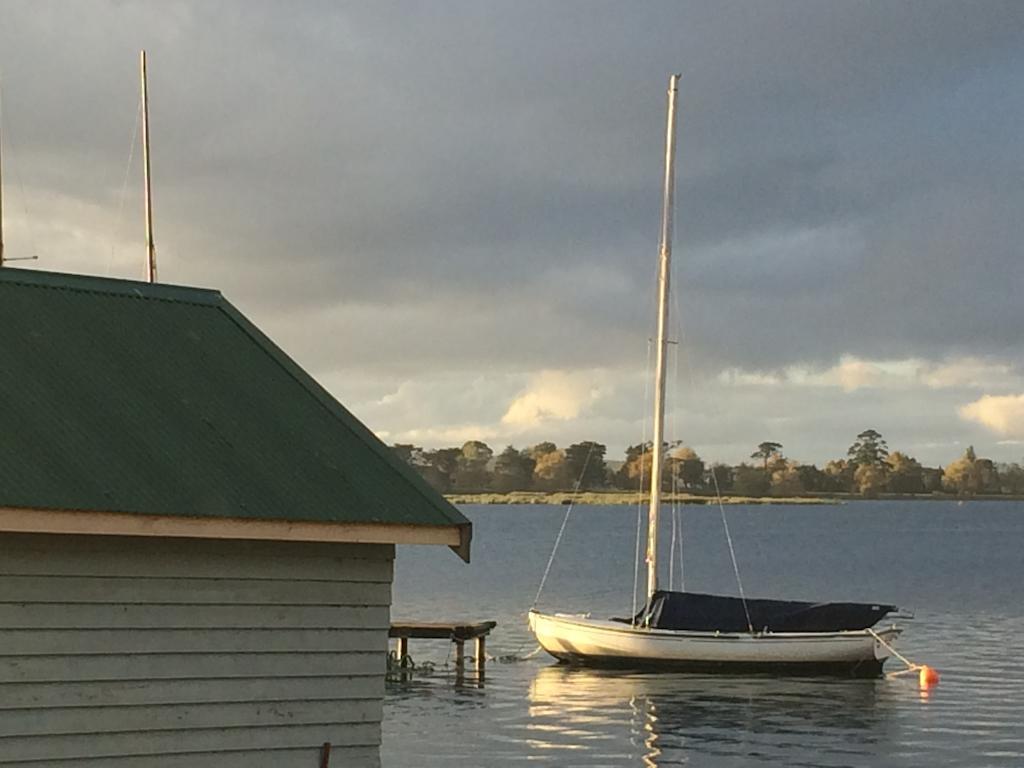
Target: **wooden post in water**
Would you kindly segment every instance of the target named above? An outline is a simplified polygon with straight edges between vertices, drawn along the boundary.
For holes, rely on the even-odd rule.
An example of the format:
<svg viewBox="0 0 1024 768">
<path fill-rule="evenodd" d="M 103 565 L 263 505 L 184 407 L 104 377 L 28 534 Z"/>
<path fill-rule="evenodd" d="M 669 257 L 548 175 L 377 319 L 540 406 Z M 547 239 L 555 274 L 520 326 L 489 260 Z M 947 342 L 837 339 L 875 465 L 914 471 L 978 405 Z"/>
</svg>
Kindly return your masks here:
<svg viewBox="0 0 1024 768">
<path fill-rule="evenodd" d="M 479 673 L 483 673 L 485 669 L 486 659 L 486 635 L 482 635 L 477 637 L 475 643 L 475 661 L 477 670 Z"/>
<path fill-rule="evenodd" d="M 141 89 L 142 109 L 142 130 L 144 181 L 145 222 L 147 254 L 147 281 L 154 284 L 157 280 L 156 256 L 153 233 L 151 185 L 149 122 L 147 74 L 146 63 L 146 52 L 142 49 L 140 56 Z"/>
<path fill-rule="evenodd" d="M 460 670 L 464 669 L 465 661 L 465 656 L 464 641 L 461 639 L 454 639 L 455 647 L 455 661 L 456 667 Z"/>
</svg>

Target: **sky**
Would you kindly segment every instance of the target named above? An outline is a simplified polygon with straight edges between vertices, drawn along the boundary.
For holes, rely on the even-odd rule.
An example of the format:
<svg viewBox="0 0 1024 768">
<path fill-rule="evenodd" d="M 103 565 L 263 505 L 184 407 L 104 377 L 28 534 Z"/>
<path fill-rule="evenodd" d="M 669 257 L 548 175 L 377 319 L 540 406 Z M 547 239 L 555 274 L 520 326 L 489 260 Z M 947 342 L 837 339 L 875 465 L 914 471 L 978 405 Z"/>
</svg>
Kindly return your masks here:
<svg viewBox="0 0 1024 768">
<path fill-rule="evenodd" d="M 667 431 L 710 461 L 739 462 L 769 439 L 795 460 L 820 463 L 844 455 L 860 430 L 876 428 L 891 446 L 932 465 L 949 463 L 970 445 L 997 462 L 1024 459 L 1024 140 L 1024 4 L 1016 2 L 721 1 L 717 2 L 152 2 L 0 0 L 6 255 L 40 257 L 14 266 L 143 279 L 145 264 L 138 116 L 138 51 L 148 54 L 155 238 L 161 282 L 217 288 L 384 440 L 439 448 L 478 438 L 496 448 L 594 440 L 607 444 L 609 459 L 650 436 L 650 340 L 653 334 L 667 80 L 680 71 L 676 214 Z"/>
</svg>

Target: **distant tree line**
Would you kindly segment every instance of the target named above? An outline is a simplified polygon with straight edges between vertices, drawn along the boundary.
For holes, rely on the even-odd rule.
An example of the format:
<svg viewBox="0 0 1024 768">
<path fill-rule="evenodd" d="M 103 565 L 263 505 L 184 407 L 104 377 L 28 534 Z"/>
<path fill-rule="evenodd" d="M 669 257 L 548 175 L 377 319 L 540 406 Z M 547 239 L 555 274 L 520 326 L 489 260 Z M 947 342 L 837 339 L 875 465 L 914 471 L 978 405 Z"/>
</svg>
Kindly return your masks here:
<svg viewBox="0 0 1024 768">
<path fill-rule="evenodd" d="M 945 467 L 926 467 L 904 452 L 889 450 L 885 439 L 873 428 L 861 432 L 842 458 L 828 461 L 823 468 L 786 458 L 781 442 L 762 441 L 750 457 L 754 461 L 733 466 L 721 463 L 706 464 L 693 449 L 678 442 L 664 444 L 663 490 L 699 494 L 721 493 L 743 496 L 791 496 L 845 493 L 871 498 L 884 494 L 1024 495 L 1024 469 L 1019 463 L 998 463 L 977 456 L 973 447 Z M 606 445 L 587 440 L 561 448 L 547 441 L 520 450 L 509 444 L 498 454 L 484 442 L 472 440 L 461 446 L 429 450 L 408 443 L 392 446 L 398 457 L 416 470 L 429 484 L 442 493 L 469 493 L 529 491 L 561 492 L 579 490 L 646 490 L 652 469 L 652 442 L 629 446 L 622 461 L 608 461 Z"/>
</svg>

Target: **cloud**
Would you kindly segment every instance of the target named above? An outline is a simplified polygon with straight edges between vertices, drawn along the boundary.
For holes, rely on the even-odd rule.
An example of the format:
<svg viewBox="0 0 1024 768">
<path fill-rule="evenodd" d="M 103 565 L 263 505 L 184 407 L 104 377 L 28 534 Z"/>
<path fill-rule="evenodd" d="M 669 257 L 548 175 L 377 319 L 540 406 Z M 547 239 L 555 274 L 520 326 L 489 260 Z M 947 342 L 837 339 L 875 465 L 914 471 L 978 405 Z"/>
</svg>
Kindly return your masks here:
<svg viewBox="0 0 1024 768">
<path fill-rule="evenodd" d="M 960 418 L 978 423 L 999 434 L 1017 438 L 1024 437 L 1024 394 L 998 396 L 986 395 L 971 403 L 966 404 L 959 409 Z M 1000 444 L 1012 444 L 1002 440 Z"/>
<path fill-rule="evenodd" d="M 407 429 L 394 434 L 386 430 L 377 431 L 378 437 L 387 442 L 402 443 L 410 443 L 423 446 L 457 446 L 473 440 L 489 441 L 501 436 L 494 426 L 489 424 L 464 424 L 459 426 L 447 427 L 432 427 L 412 429 Z"/>
<path fill-rule="evenodd" d="M 851 357 L 844 360 L 827 374 L 835 377 L 842 389 L 848 392 L 863 388 L 880 388 L 900 380 L 899 374 L 895 374 L 888 371 L 881 365 Z"/>
<path fill-rule="evenodd" d="M 595 382 L 594 372 L 541 371 L 540 372 L 533 376 L 527 388 L 511 402 L 501 420 L 503 424 L 520 429 L 531 429 L 552 421 L 567 421 L 576 419 L 590 406 L 607 394 Z"/>
<path fill-rule="evenodd" d="M 919 379 L 926 386 L 933 389 L 958 388 L 991 389 L 1020 386 L 1021 378 L 1016 366 L 1004 361 L 980 359 L 973 356 L 933 363 L 922 363 L 919 373 Z"/>
<path fill-rule="evenodd" d="M 862 390 L 930 389 L 934 390 L 1011 388 L 1024 385 L 1024 379 L 1017 367 L 1009 363 L 970 357 L 933 361 L 916 358 L 889 360 L 877 360 L 863 359 L 853 355 L 844 355 L 836 365 L 823 369 L 815 369 L 800 365 L 790 366 L 774 371 L 747 371 L 737 368 L 724 370 L 718 377 L 722 383 L 733 386 L 762 386 L 835 387 L 847 392 Z"/>
<path fill-rule="evenodd" d="M 982 395 L 1020 392 L 1024 220 L 1019 127 L 1024 119 L 1024 4 L 997 0 L 963 3 L 654 2 L 631 6 L 585 2 L 300 4 L 11 0 L 0 2 L 0 48 L 3 52 L 7 243 L 10 255 L 40 253 L 39 268 L 138 277 L 143 267 L 139 151 L 126 168 L 138 104 L 137 55 L 143 42 L 149 53 L 156 242 L 162 280 L 218 288 L 366 422 L 387 437 L 441 444 L 461 438 L 599 440 L 615 447 L 640 441 L 645 342 L 652 334 L 666 75 L 683 69 L 677 197 L 674 332 L 696 385 L 679 402 L 683 438 L 725 460 L 744 458 L 761 439 L 780 439 L 806 460 L 842 454 L 847 436 L 873 425 L 902 446 L 976 442 L 983 426 L 956 418 L 957 407 Z"/>
</svg>

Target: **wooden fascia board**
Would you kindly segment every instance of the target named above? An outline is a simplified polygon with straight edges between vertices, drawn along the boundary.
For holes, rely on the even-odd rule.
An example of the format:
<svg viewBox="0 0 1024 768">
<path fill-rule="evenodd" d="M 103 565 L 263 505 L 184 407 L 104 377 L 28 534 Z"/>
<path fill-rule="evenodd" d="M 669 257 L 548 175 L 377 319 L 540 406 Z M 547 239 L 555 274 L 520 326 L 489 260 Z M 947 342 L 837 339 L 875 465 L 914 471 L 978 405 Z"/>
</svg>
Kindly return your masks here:
<svg viewBox="0 0 1024 768">
<path fill-rule="evenodd" d="M 412 544 L 447 545 L 468 563 L 471 525 L 430 525 L 326 522 L 150 515 L 112 512 L 56 510 L 0 507 L 0 532 L 99 535 L 326 542 L 378 544 Z"/>
</svg>

